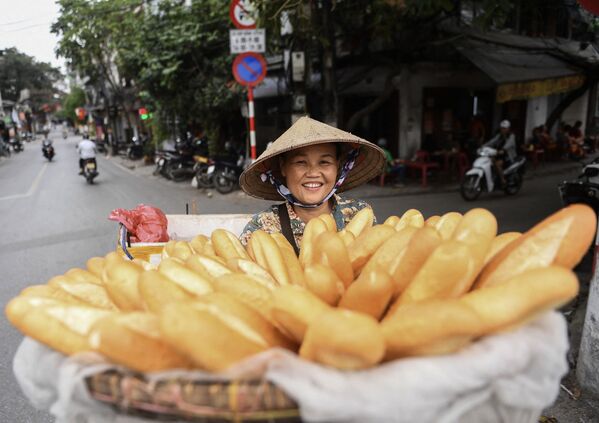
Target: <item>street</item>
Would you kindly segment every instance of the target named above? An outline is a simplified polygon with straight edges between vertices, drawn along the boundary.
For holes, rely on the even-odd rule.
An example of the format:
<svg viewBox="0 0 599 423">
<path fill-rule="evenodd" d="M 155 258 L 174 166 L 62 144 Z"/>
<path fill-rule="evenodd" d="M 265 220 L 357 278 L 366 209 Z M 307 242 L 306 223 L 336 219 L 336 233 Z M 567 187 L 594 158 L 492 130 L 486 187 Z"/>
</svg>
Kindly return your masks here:
<svg viewBox="0 0 599 423">
<path fill-rule="evenodd" d="M 50 277 L 63 273 L 73 267 L 83 267 L 89 257 L 105 254 L 114 248 L 117 234 L 117 224 L 106 219 L 114 208 L 132 208 L 141 203 L 157 206 L 168 214 L 185 213 L 185 205 L 197 201 L 198 213 L 253 213 L 265 208 L 269 203 L 248 198 L 237 191 L 227 196 L 216 194 L 211 199 L 186 183 L 176 184 L 154 176 L 142 177 L 116 163 L 115 159 L 98 158 L 99 176 L 94 185 L 89 185 L 78 174 L 78 158 L 75 147 L 81 137 L 71 136 L 64 141 L 56 131 L 50 135 L 55 141 L 56 157 L 50 164 L 42 157 L 40 139 L 25 145 L 25 151 L 10 158 L 0 161 L 0 211 L 3 223 L 0 244 L 0 265 L 3 270 L 3 282 L 0 286 L 0 302 L 4 305 L 28 285 L 45 283 Z M 562 174 L 527 180 L 521 193 L 513 198 L 501 194 L 487 195 L 475 203 L 465 203 L 457 192 L 403 196 L 370 198 L 368 185 L 352 192 L 352 196 L 365 198 L 372 204 L 380 222 L 391 214 L 400 214 L 409 208 L 419 209 L 425 216 L 452 211 L 464 212 L 473 207 L 484 207 L 496 214 L 501 232 L 517 230 L 522 232 L 561 206 L 556 187 L 561 180 L 574 175 Z M 32 408 L 22 394 L 12 374 L 12 359 L 22 337 L 2 315 L 0 330 L 3 341 L 0 345 L 0 378 L 3 382 L 0 398 L 0 422 L 38 422 L 53 421 L 49 415 Z"/>
</svg>

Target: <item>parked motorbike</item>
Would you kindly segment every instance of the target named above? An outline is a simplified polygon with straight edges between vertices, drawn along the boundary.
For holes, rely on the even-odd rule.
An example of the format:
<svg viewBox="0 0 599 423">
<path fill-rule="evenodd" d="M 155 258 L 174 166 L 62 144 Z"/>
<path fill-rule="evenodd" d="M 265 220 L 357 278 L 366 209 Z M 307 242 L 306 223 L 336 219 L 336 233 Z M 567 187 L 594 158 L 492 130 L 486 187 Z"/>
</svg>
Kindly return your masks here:
<svg viewBox="0 0 599 423">
<path fill-rule="evenodd" d="M 24 146 L 20 139 L 16 138 L 11 138 L 9 141 L 10 146 L 13 150 L 13 151 L 18 153 L 24 150 Z"/>
<path fill-rule="evenodd" d="M 228 142 L 225 145 L 226 156 L 215 159 L 214 168 L 214 174 L 212 178 L 214 182 L 214 186 L 219 193 L 224 194 L 230 193 L 237 186 L 240 176 L 244 169 L 249 163 L 246 159 L 242 150 L 236 149 L 233 147 L 232 143 Z M 207 175 L 210 176 L 210 171 Z"/>
<path fill-rule="evenodd" d="M 52 161 L 53 158 L 55 154 L 54 148 L 52 144 L 52 141 L 48 139 L 44 139 L 43 143 L 42 144 L 42 151 L 43 155 L 48 161 Z"/>
<path fill-rule="evenodd" d="M 559 185 L 559 190 L 562 201 L 565 206 L 576 203 L 581 203 L 586 204 L 593 208 L 595 213 L 599 215 L 599 158 L 595 158 L 592 162 L 584 165 L 577 179 L 563 182 Z"/>
<path fill-rule="evenodd" d="M 107 152 L 106 144 L 105 144 L 104 140 L 98 139 L 97 138 L 95 142 L 97 151 L 100 153 L 106 154 Z"/>
<path fill-rule="evenodd" d="M 127 149 L 127 158 L 131 160 L 136 160 L 141 159 L 144 155 L 144 147 L 146 140 L 144 137 L 133 137 L 130 144 Z"/>
<path fill-rule="evenodd" d="M 203 188 L 214 188 L 214 178 L 215 162 L 211 159 L 205 156 L 195 155 L 194 158 L 196 162 L 194 166 L 195 175 L 192 181 L 192 185 L 198 189 Z"/>
<path fill-rule="evenodd" d="M 483 147 L 477 150 L 478 157 L 475 160 L 471 169 L 467 171 L 461 184 L 460 191 L 463 198 L 468 201 L 472 201 L 477 199 L 483 191 L 490 192 L 502 189 L 508 195 L 514 195 L 518 193 L 522 186 L 526 160 L 524 157 L 518 157 L 504 170 L 505 186 L 502 186 L 499 176 L 495 170 L 493 163 L 494 158 L 499 153 L 496 149 L 489 147 Z"/>
<path fill-rule="evenodd" d="M 193 177 L 196 171 L 195 168 L 196 161 L 193 157 L 198 155 L 207 157 L 207 141 L 201 139 L 185 140 L 185 141 L 178 139 L 175 143 L 175 151 L 166 150 L 162 150 L 157 153 L 155 158 L 156 168 L 154 172 L 155 175 L 160 174 L 168 179 L 175 181 L 181 181 Z"/>
<path fill-rule="evenodd" d="M 89 185 L 95 183 L 93 182 L 94 178 L 98 176 L 97 166 L 95 160 L 93 159 L 85 159 L 83 165 L 83 175 Z"/>
</svg>

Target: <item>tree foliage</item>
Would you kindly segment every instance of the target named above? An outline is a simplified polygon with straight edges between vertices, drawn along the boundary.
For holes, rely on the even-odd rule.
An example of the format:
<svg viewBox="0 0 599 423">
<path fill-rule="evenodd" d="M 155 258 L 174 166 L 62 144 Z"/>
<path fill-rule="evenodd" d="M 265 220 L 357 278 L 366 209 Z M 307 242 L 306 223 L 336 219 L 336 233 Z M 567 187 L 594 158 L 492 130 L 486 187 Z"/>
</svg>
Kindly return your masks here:
<svg viewBox="0 0 599 423">
<path fill-rule="evenodd" d="M 0 56 L 0 92 L 4 100 L 19 101 L 20 94 L 23 89 L 29 89 L 33 108 L 37 109 L 43 104 L 52 101 L 55 90 L 54 85 L 61 77 L 59 69 L 53 67 L 49 64 L 44 62 L 38 62 L 32 57 L 20 52 L 14 48 L 3 50 Z"/>
<path fill-rule="evenodd" d="M 231 82 L 231 57 L 228 50 L 228 30 L 230 25 L 227 8 L 221 0 L 207 0 L 193 3 L 191 8 L 179 1 L 143 2 L 139 0 L 100 0 L 93 2 L 85 0 L 59 0 L 61 15 L 52 30 L 61 36 L 58 53 L 67 58 L 69 64 L 83 76 L 88 76 L 92 82 L 103 79 L 109 81 L 112 88 L 123 95 L 126 88 L 132 89 L 139 102 L 154 112 L 154 116 L 171 121 L 175 118 L 183 125 L 201 125 L 214 131 L 238 103 L 239 96 Z"/>
</svg>

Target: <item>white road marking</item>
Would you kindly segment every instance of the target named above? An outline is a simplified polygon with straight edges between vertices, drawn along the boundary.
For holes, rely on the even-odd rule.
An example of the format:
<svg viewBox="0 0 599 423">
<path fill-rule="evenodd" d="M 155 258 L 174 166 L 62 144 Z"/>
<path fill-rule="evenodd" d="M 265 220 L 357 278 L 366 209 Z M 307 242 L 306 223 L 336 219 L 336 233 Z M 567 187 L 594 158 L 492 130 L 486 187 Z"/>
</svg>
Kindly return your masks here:
<svg viewBox="0 0 599 423">
<path fill-rule="evenodd" d="M 16 194 L 8 196 L 0 197 L 0 201 L 16 199 L 29 197 L 33 195 L 38 187 L 44 173 L 49 163 L 45 163 L 38 174 L 27 192 L 23 194 Z"/>
</svg>

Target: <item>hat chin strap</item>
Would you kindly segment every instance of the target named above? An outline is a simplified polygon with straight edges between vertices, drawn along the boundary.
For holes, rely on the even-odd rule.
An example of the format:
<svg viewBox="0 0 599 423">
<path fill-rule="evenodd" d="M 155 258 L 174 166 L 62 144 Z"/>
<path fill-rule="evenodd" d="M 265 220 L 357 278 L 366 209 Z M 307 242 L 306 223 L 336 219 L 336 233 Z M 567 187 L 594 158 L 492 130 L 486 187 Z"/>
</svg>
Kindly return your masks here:
<svg viewBox="0 0 599 423">
<path fill-rule="evenodd" d="M 309 204 L 303 203 L 296 198 L 286 186 L 275 178 L 270 169 L 260 175 L 263 182 L 269 181 L 276 189 L 278 193 L 290 203 L 295 206 L 303 208 L 315 208 L 319 207 L 330 199 L 336 193 L 343 183 L 354 166 L 359 153 L 359 147 L 349 152 L 347 160 L 343 166 L 340 175 L 331 191 L 318 203 Z"/>
</svg>

